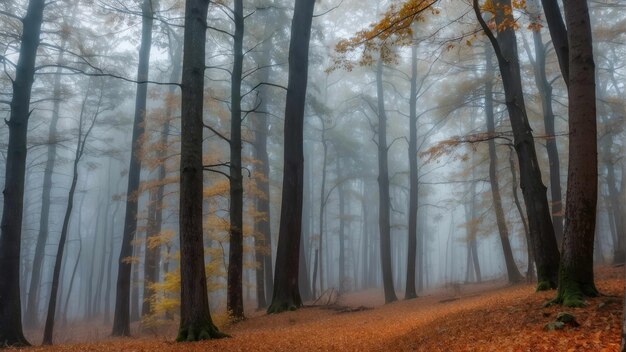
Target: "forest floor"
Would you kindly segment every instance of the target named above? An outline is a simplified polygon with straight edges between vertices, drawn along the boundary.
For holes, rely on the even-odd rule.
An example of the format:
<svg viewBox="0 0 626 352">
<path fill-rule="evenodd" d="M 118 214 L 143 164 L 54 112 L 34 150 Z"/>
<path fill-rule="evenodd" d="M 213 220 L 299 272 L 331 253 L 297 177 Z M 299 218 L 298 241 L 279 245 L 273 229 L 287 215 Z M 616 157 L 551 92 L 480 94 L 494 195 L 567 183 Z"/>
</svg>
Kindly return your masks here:
<svg viewBox="0 0 626 352">
<path fill-rule="evenodd" d="M 67 343 L 63 341 L 77 341 L 76 335 L 71 339 L 68 332 L 59 332 L 58 339 L 62 344 L 49 347 L 34 347 L 23 350 L 30 351 L 235 351 L 501 351 L 615 351 L 619 350 L 624 288 L 624 267 L 603 267 L 596 270 L 596 283 L 603 296 L 587 300 L 588 305 L 583 308 L 543 307 L 545 303 L 555 296 L 555 291 L 535 293 L 532 284 L 508 286 L 501 282 L 462 286 L 460 290 L 444 289 L 411 300 L 382 305 L 382 291 L 368 291 L 343 295 L 335 304 L 327 306 L 306 307 L 297 311 L 268 316 L 261 312 L 249 313 L 249 319 L 223 328 L 232 338 L 194 343 L 175 343 L 175 327 L 171 326 L 167 334 L 150 336 L 148 332 L 133 338 L 118 339 L 92 336 L 80 339 L 89 343 Z M 572 313 L 581 326 L 573 327 L 568 325 L 562 330 L 547 331 L 543 328 L 547 323 L 555 321 L 557 314 L 564 311 Z"/>
</svg>

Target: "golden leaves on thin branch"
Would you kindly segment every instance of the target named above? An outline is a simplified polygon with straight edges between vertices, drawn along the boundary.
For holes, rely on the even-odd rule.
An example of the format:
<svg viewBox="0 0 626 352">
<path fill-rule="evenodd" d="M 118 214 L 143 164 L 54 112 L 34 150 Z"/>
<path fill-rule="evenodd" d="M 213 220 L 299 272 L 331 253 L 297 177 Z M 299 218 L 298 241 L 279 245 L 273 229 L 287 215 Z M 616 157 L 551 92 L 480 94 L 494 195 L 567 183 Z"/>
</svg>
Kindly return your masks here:
<svg viewBox="0 0 626 352">
<path fill-rule="evenodd" d="M 371 66 L 379 57 L 386 63 L 393 63 L 397 59 L 393 48 L 400 46 L 406 46 L 411 44 L 414 33 L 412 23 L 424 20 L 427 13 L 435 15 L 439 14 L 439 10 L 433 6 L 438 0 L 409 0 L 400 5 L 394 4 L 387 10 L 381 20 L 370 25 L 368 29 L 357 32 L 353 37 L 341 41 L 334 47 L 337 54 L 334 58 L 333 66 L 328 71 L 339 69 L 350 71 L 356 66 Z"/>
</svg>

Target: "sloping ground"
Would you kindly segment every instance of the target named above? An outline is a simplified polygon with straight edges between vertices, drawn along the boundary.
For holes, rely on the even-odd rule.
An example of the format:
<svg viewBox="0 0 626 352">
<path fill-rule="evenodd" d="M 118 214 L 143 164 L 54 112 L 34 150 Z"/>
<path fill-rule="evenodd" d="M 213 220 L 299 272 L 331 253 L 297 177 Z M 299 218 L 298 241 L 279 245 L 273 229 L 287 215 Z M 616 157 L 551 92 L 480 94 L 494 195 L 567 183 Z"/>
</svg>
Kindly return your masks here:
<svg viewBox="0 0 626 352">
<path fill-rule="evenodd" d="M 554 292 L 535 294 L 529 285 L 493 289 L 493 284 L 481 287 L 490 290 L 477 294 L 481 286 L 463 290 L 464 296 L 457 300 L 448 300 L 449 296 L 444 292 L 408 301 L 403 301 L 375 308 L 345 312 L 339 307 L 304 308 L 299 311 L 268 316 L 257 313 L 252 318 L 225 329 L 234 338 L 196 343 L 176 343 L 164 338 L 107 339 L 96 343 L 59 345 L 51 347 L 33 347 L 29 351 L 265 351 L 482 351 L 616 351 L 619 346 L 624 279 L 623 268 L 604 268 L 598 271 L 598 287 L 606 296 L 589 300 L 588 307 L 570 310 L 582 326 L 575 328 L 568 327 L 560 331 L 544 331 L 543 326 L 554 319 L 563 308 L 557 307 L 542 308 L 542 304 L 554 296 Z M 379 305 L 381 292 L 374 301 L 368 299 L 369 295 L 363 293 L 342 297 L 341 303 L 355 307 Z"/>
</svg>

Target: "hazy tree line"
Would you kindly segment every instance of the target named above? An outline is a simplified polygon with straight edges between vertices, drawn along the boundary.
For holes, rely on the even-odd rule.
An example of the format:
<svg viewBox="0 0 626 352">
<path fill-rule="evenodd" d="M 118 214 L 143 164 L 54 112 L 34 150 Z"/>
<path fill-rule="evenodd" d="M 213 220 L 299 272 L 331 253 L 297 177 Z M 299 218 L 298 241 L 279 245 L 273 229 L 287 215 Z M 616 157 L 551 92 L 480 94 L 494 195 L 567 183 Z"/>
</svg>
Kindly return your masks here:
<svg viewBox="0 0 626 352">
<path fill-rule="evenodd" d="M 180 322 L 178 341 L 225 337 L 213 320 L 222 313 L 237 322 L 255 308 L 277 313 L 309 304 L 322 304 L 351 291 L 382 288 L 385 303 L 414 298 L 430 288 L 504 278 L 510 283 L 535 282 L 539 290 L 558 289 L 553 303 L 575 306 L 598 293 L 593 278 L 593 263 L 624 263 L 624 170 L 622 162 L 624 103 L 623 62 L 624 6 L 608 1 L 494 1 L 412 0 L 401 2 L 242 0 L 221 3 L 202 0 L 72 1 L 17 0 L 0 3 L 0 114 L 7 122 L 0 128 L 2 181 L 4 185 L 0 249 L 0 345 L 26 345 L 37 340 L 51 345 L 56 327 L 85 322 L 110 328 L 114 336 L 130 336 L 134 321 L 142 330 L 170 321 Z"/>
</svg>

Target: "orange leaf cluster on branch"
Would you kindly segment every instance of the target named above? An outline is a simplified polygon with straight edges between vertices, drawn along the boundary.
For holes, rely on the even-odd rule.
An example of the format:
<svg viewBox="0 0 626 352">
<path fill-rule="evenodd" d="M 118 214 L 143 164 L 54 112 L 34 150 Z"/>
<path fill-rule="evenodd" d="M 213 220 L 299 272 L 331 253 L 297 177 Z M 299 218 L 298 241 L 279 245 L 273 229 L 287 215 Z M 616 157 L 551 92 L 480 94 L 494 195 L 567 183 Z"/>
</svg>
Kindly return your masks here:
<svg viewBox="0 0 626 352">
<path fill-rule="evenodd" d="M 424 14 L 428 11 L 435 16 L 440 11 L 433 6 L 440 0 L 409 0 L 400 5 L 391 5 L 380 21 L 372 24 L 366 29 L 358 32 L 351 38 L 340 41 L 336 46 L 335 50 L 338 54 L 334 59 L 334 65 L 328 70 L 343 69 L 351 71 L 355 65 L 362 66 L 371 65 L 375 60 L 376 54 L 380 54 L 383 61 L 387 63 L 395 62 L 396 57 L 392 49 L 393 47 L 410 45 L 413 37 L 413 30 L 411 25 L 415 22 L 424 20 Z M 360 50 L 360 57 L 352 61 L 352 57 Z"/>
</svg>

